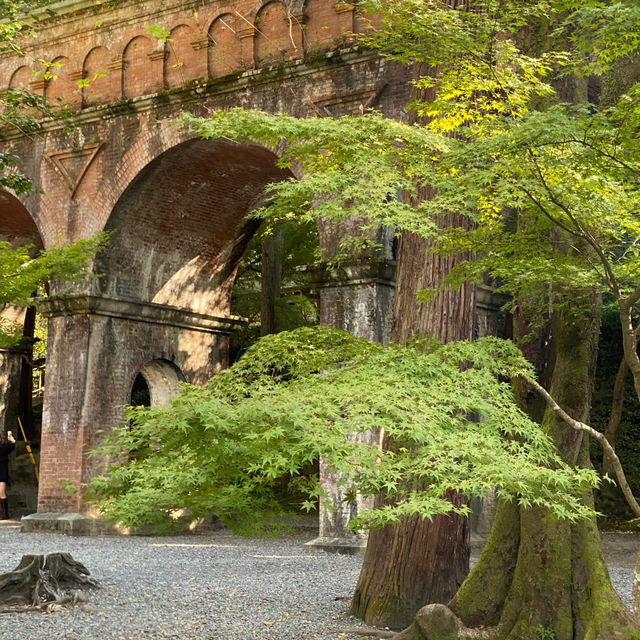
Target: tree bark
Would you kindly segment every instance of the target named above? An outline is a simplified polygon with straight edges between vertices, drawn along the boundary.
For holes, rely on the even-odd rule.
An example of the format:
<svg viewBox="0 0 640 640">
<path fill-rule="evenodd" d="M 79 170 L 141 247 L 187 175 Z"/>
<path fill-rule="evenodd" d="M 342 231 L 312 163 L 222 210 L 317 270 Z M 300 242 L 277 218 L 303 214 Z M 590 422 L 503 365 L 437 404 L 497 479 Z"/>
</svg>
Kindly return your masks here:
<svg viewBox="0 0 640 640">
<path fill-rule="evenodd" d="M 538 640 L 543 637 L 558 640 L 640 640 L 640 631 L 612 587 L 603 557 L 595 518 L 573 523 L 558 520 L 542 508 L 521 509 L 512 503 L 501 503 L 498 518 L 478 563 L 449 605 L 452 618 L 440 610 L 422 609 L 410 627 L 398 636 L 398 640 L 422 640 L 443 637 L 448 639 L 479 637 L 501 640 Z M 590 403 L 594 357 L 599 322 L 595 310 L 586 324 L 585 319 L 565 311 L 554 322 L 556 357 L 550 393 L 570 414 L 583 422 L 587 420 Z M 588 465 L 588 440 L 584 434 L 567 426 L 552 408 L 547 408 L 542 424 L 555 443 L 564 460 L 573 464 Z M 456 630 L 449 636 L 430 635 L 427 631 L 444 616 Z M 591 492 L 583 498 L 588 504 L 592 504 Z"/>
<path fill-rule="evenodd" d="M 470 533 L 468 518 L 458 515 L 436 516 L 432 521 L 410 517 L 399 525 L 386 527 L 370 532 L 363 564 L 349 612 L 364 620 L 367 624 L 398 629 L 406 626 L 420 607 L 428 603 L 446 603 L 455 593 L 469 571 Z M 456 290 L 445 289 L 429 302 L 419 304 L 415 295 L 422 290 L 439 289 L 452 267 L 469 256 L 440 256 L 433 253 L 432 241 L 405 231 L 399 240 L 393 320 L 392 340 L 400 342 L 414 336 L 432 336 L 443 342 L 473 339 L 475 323 L 475 286 L 466 283 Z M 469 228 L 470 221 L 461 215 L 442 215 L 436 222 L 442 228 L 457 226 Z M 415 79 L 437 75 L 438 70 L 423 63 L 414 63 L 412 74 Z M 430 101 L 436 96 L 434 88 L 420 89 L 413 86 L 411 100 Z M 434 193 L 428 185 L 417 193 L 418 201 L 428 200 Z M 463 4 L 461 0 L 445 0 L 453 8 Z M 447 497 L 458 504 L 461 497 L 452 492 Z M 421 120 L 413 112 L 409 119 L 415 123 Z"/>
<path fill-rule="evenodd" d="M 282 262 L 281 258 L 282 244 L 282 235 L 280 231 L 276 231 L 271 235 L 265 238 L 262 243 L 261 282 L 261 336 L 269 335 L 277 332 L 276 311 L 276 301 L 280 294 L 282 283 Z"/>
<path fill-rule="evenodd" d="M 418 610 L 427 603 L 446 603 L 456 592 L 469 570 L 469 526 L 467 518 L 459 515 L 437 516 L 431 521 L 416 517 L 406 519 L 401 525 L 385 527 L 370 533 L 363 564 L 350 609 L 351 614 L 361 618 L 371 625 L 399 629 L 408 624 Z M 466 284 L 457 291 L 444 290 L 428 303 L 418 304 L 415 295 L 419 290 L 439 287 L 445 276 L 461 258 L 449 256 L 442 257 L 431 253 L 431 242 L 412 234 L 403 234 L 399 243 L 393 337 L 394 341 L 402 341 L 414 335 L 431 335 L 444 342 L 472 338 L 475 318 L 475 302 L 474 287 Z M 466 222 L 458 216 L 448 216 L 439 221 L 441 225 L 462 225 Z M 461 502 L 461 497 L 452 493 L 448 497 L 457 504 Z"/>
<path fill-rule="evenodd" d="M 0 575 L 0 612 L 32 610 L 43 610 L 55 605 L 71 604 L 87 599 L 79 589 L 97 588 L 98 584 L 89 577 L 89 572 L 84 565 L 74 560 L 69 553 L 56 553 L 45 556 L 41 555 L 24 555 L 19 564 L 13 571 Z"/>
</svg>

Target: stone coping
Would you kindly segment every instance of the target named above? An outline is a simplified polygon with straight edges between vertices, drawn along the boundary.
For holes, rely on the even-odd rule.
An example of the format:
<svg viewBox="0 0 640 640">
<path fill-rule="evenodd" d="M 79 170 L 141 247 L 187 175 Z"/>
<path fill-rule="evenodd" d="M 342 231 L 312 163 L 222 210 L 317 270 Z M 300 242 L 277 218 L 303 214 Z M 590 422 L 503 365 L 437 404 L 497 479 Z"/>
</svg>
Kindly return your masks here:
<svg viewBox="0 0 640 640">
<path fill-rule="evenodd" d="M 350 286 L 358 286 L 370 284 L 382 284 L 395 287 L 395 273 L 396 265 L 395 261 L 374 259 L 366 260 L 350 263 L 343 263 L 335 267 L 328 266 L 327 263 L 300 268 L 300 272 L 308 275 L 311 288 L 324 288 Z"/>
<path fill-rule="evenodd" d="M 22 533 L 49 533 L 64 534 L 74 536 L 83 536 L 116 534 L 121 533 L 105 520 L 85 514 L 77 513 L 37 513 L 22 517 L 20 524 Z"/>
<path fill-rule="evenodd" d="M 247 323 L 244 319 L 235 316 L 223 317 L 202 314 L 181 308 L 126 299 L 119 299 L 87 295 L 71 295 L 39 299 L 36 303 L 39 312 L 48 317 L 71 315 L 89 315 L 104 316 L 147 323 L 164 325 L 209 333 L 215 333 L 228 335 Z"/>
</svg>

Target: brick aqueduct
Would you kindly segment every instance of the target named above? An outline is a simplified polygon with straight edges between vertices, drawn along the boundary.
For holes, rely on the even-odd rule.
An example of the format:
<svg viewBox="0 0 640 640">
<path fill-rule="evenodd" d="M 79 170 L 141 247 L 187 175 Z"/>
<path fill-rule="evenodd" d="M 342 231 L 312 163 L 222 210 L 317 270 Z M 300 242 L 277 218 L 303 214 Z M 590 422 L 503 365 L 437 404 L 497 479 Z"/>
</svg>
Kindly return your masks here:
<svg viewBox="0 0 640 640">
<path fill-rule="evenodd" d="M 0 89 L 26 87 L 54 102 L 60 98 L 75 110 L 77 126 L 69 132 L 58 121 L 45 122 L 43 131 L 32 138 L 5 131 L 1 145 L 21 157 L 24 170 L 41 190 L 22 200 L 0 190 L 0 239 L 47 247 L 88 237 L 104 229 L 113 231 L 108 248 L 99 256 L 94 270 L 102 276 L 71 291 L 55 290 L 40 310 L 48 319 L 47 381 L 44 399 L 38 512 L 80 513 L 87 509 L 81 493 L 70 494 L 61 488 L 62 477 L 77 483 L 87 481 L 95 471 L 85 453 L 98 439 L 97 431 L 120 422 L 136 377 L 142 373 L 150 389 L 152 403 L 166 401 L 175 391 L 178 380 L 202 383 L 227 363 L 228 337 L 239 322 L 229 314 L 231 289 L 237 265 L 254 227 L 243 218 L 268 183 L 290 175 L 276 166 L 273 151 L 260 147 L 198 140 L 172 122 L 183 109 L 203 114 L 212 109 L 240 106 L 299 115 L 337 116 L 373 106 L 392 117 L 401 117 L 407 100 L 406 70 L 349 45 L 351 34 L 365 27 L 353 4 L 328 0 L 118 0 L 68 0 L 53 5 L 54 16 L 42 15 L 37 40 L 26 42 L 27 58 L 6 52 L 0 55 Z M 321 320 L 380 340 L 388 330 L 393 283 L 391 262 L 356 265 L 338 276 L 328 274 L 321 286 Z M 0 353 L 0 408 L 4 429 L 14 429 L 22 354 L 11 350 Z M 55 61 L 55 78 L 45 81 L 25 60 Z M 336 234 L 326 226 L 319 230 L 327 252 Z M 149 27 L 158 25 L 171 34 L 166 42 L 149 34 Z M 84 78 L 91 81 L 80 89 L 77 81 Z"/>
</svg>

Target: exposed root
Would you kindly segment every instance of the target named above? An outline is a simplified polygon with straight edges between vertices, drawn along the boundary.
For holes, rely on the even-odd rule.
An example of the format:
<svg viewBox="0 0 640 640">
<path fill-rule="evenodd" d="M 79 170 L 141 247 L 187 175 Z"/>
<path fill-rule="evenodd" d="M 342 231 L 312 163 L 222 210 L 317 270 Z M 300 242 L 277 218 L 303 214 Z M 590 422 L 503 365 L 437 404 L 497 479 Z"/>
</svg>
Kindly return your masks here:
<svg viewBox="0 0 640 640">
<path fill-rule="evenodd" d="M 397 633 L 392 631 L 372 629 L 370 630 L 356 628 L 354 629 L 341 629 L 339 633 L 366 637 L 381 638 L 385 639 L 388 638 L 393 638 L 397 637 Z"/>
<path fill-rule="evenodd" d="M 86 589 L 98 588 L 98 583 L 89 577 L 89 571 L 80 563 L 74 560 L 69 553 L 56 553 L 45 556 L 39 555 L 23 556 L 18 566 L 13 571 L 0 575 L 0 613 L 11 613 L 32 611 L 51 612 L 86 602 L 89 598 Z"/>
</svg>

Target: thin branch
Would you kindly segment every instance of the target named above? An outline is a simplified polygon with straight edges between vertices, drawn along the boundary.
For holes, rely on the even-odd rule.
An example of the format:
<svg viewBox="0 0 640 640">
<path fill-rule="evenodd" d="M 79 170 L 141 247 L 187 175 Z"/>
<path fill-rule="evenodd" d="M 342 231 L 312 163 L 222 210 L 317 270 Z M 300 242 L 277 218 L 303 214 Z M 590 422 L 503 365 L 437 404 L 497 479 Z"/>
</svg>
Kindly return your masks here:
<svg viewBox="0 0 640 640">
<path fill-rule="evenodd" d="M 584 140 L 573 139 L 575 140 L 570 140 L 570 142 L 574 142 L 582 145 L 609 159 L 618 164 L 632 173 L 636 175 L 640 176 L 640 170 L 636 168 L 621 160 L 614 155 L 607 152 Z"/>
<path fill-rule="evenodd" d="M 630 310 L 640 299 L 640 287 L 637 287 L 630 295 L 625 298 L 620 300 L 620 304 L 624 303 Z"/>
<path fill-rule="evenodd" d="M 520 188 L 550 221 L 557 226 L 574 236 L 586 240 L 583 234 L 572 229 L 554 217 L 544 205 L 528 190 L 524 187 L 521 186 Z"/>
<path fill-rule="evenodd" d="M 624 397 L 624 392 L 626 377 L 628 370 L 628 366 L 625 358 L 623 354 L 616 376 L 613 393 L 612 404 L 609 419 L 604 434 L 611 446 L 615 448 L 615 436 L 621 421 Z M 609 459 L 605 458 L 603 465 L 603 471 L 607 472 L 610 470 Z"/>
<path fill-rule="evenodd" d="M 617 479 L 620 487 L 629 505 L 636 516 L 640 517 L 640 506 L 633 495 L 625 476 L 621 463 L 614 449 L 604 435 L 583 422 L 574 419 L 562 409 L 551 395 L 539 384 L 534 380 L 521 376 L 528 383 L 536 389 L 544 399 L 551 409 L 556 412 L 561 419 L 576 431 L 580 431 L 586 433 L 599 441 L 603 449 L 604 454 L 608 457 Z"/>
<path fill-rule="evenodd" d="M 569 207 L 559 200 L 559 199 L 549 186 L 539 165 L 533 153 L 529 152 L 530 156 L 538 174 L 538 176 L 550 199 L 554 204 L 564 212 L 582 235 L 582 236 L 594 250 L 598 256 L 605 270 L 612 293 L 619 299 L 621 295 L 621 291 L 614 273 L 611 266 L 599 244 L 591 234 L 585 230 L 575 218 Z"/>
</svg>

